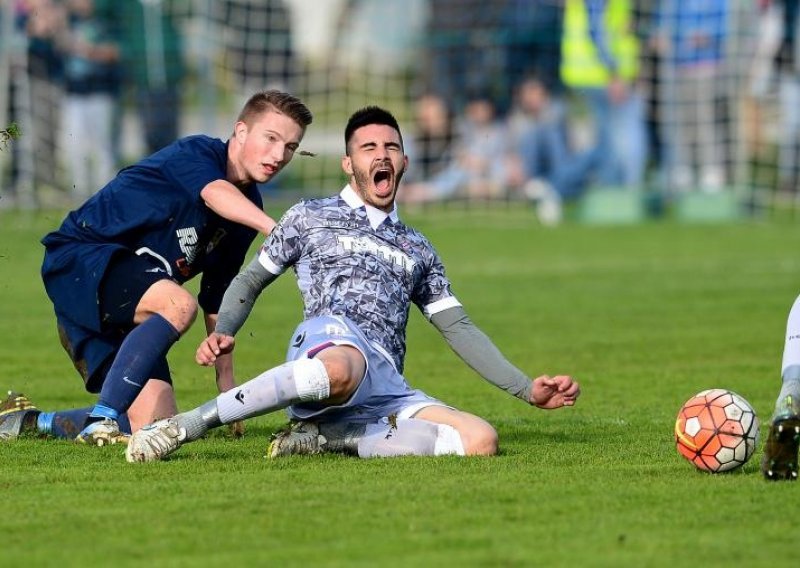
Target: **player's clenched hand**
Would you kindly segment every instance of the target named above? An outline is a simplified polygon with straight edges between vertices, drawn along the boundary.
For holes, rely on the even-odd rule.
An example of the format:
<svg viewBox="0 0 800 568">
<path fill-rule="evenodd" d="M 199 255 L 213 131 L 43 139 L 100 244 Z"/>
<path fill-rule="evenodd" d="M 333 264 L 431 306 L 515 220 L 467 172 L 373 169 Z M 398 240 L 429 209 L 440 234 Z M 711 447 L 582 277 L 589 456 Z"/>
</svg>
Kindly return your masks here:
<svg viewBox="0 0 800 568">
<path fill-rule="evenodd" d="M 533 380 L 530 398 L 530 403 L 540 408 L 547 409 L 552 409 L 574 405 L 580 394 L 580 388 L 578 382 L 569 376 L 563 375 L 552 377 L 545 375 Z"/>
<path fill-rule="evenodd" d="M 215 333 L 212 333 L 201 342 L 196 352 L 196 362 L 201 365 L 208 366 L 214 365 L 218 356 L 233 352 L 235 341 L 234 337 Z"/>
</svg>

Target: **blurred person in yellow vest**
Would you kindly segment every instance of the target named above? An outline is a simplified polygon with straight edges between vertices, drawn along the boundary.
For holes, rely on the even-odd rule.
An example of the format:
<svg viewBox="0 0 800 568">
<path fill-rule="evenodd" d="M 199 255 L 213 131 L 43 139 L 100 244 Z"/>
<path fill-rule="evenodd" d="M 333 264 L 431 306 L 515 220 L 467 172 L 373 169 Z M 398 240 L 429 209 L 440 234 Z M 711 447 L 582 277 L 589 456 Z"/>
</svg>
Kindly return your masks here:
<svg viewBox="0 0 800 568">
<path fill-rule="evenodd" d="M 597 167 L 592 180 L 596 185 L 638 187 L 643 181 L 647 159 L 647 145 L 644 101 L 636 83 L 639 66 L 639 47 L 633 24 L 633 3 L 629 0 L 566 0 L 562 46 L 561 78 L 567 87 L 581 94 L 590 110 L 593 120 L 593 143 L 590 150 L 597 154 Z"/>
</svg>

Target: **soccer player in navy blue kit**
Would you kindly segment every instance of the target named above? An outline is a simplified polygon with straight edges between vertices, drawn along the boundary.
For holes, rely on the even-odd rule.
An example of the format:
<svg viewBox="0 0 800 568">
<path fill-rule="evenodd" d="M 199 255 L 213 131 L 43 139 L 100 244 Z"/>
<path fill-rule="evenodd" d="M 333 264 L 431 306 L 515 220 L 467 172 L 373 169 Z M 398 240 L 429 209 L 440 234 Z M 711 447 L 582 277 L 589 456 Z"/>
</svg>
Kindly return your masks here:
<svg viewBox="0 0 800 568">
<path fill-rule="evenodd" d="M 397 122 L 390 113 L 377 107 L 366 107 L 352 115 L 345 130 L 346 153 L 341 164 L 350 182 L 337 196 L 301 202 L 287 211 L 256 257 L 233 281 L 223 298 L 215 331 L 199 345 L 197 363 L 211 365 L 232 352 L 236 335 L 262 290 L 288 269 L 294 270 L 303 300 L 305 319 L 291 336 L 286 362 L 192 410 L 145 426 L 132 436 L 125 454 L 129 462 L 161 460 L 183 444 L 201 438 L 209 429 L 286 407 L 295 426 L 277 435 L 268 449 L 270 457 L 335 450 L 364 457 L 407 455 L 494 455 L 497 451 L 497 433 L 484 419 L 452 407 L 410 386 L 403 375 L 406 326 L 411 303 L 417 306 L 462 359 L 488 381 L 534 407 L 551 409 L 574 405 L 580 393 L 579 384 L 568 375 L 540 376 L 532 379 L 505 359 L 489 338 L 472 323 L 452 291 L 441 260 L 427 238 L 400 220 L 394 199 L 408 162 Z"/>
<path fill-rule="evenodd" d="M 227 286 L 238 272 L 256 233 L 269 234 L 276 223 L 264 213 L 257 184 L 269 181 L 291 161 L 313 116 L 299 98 L 279 91 L 265 91 L 253 95 L 243 107 L 228 142 L 202 135 L 185 137 L 124 170 L 79 208 L 69 213 L 59 228 L 42 239 L 46 250 L 42 270 L 43 283 L 55 309 L 60 339 L 90 393 L 100 393 L 97 403 L 91 408 L 56 412 L 38 412 L 26 397 L 13 392 L 0 407 L 0 439 L 16 437 L 24 428 L 97 445 L 126 441 L 129 433 L 154 420 L 176 414 L 177 408 L 166 356 L 171 346 L 190 328 L 201 306 L 208 331 L 215 327 L 219 305 Z M 216 361 L 217 388 L 223 393 L 234 386 L 232 359 L 226 355 Z M 202 279 L 197 299 L 181 285 L 202 272 Z"/>
</svg>

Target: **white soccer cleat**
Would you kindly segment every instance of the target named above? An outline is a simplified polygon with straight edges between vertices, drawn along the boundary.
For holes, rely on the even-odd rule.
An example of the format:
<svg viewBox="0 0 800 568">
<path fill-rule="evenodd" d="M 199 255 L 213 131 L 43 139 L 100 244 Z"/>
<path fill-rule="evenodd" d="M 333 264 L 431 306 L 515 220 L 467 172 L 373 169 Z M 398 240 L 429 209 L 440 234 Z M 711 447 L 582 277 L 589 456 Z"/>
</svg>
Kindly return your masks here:
<svg viewBox="0 0 800 568">
<path fill-rule="evenodd" d="M 174 418 L 168 418 L 148 425 L 133 434 L 130 438 L 126 451 L 126 458 L 128 462 L 149 462 L 163 459 L 181 446 L 187 437 L 186 429 L 179 426 Z"/>
<path fill-rule="evenodd" d="M 105 418 L 101 420 L 91 423 L 79 433 L 75 439 L 76 442 L 90 445 L 99 446 L 118 444 L 126 444 L 129 439 L 128 435 L 120 431 L 117 421 Z"/>
<path fill-rule="evenodd" d="M 324 452 L 323 447 L 326 442 L 325 438 L 319 434 L 319 428 L 315 423 L 307 422 L 295 422 L 289 427 L 274 434 L 268 448 L 267 454 L 270 459 L 275 458 L 293 455 L 314 455 Z"/>
</svg>

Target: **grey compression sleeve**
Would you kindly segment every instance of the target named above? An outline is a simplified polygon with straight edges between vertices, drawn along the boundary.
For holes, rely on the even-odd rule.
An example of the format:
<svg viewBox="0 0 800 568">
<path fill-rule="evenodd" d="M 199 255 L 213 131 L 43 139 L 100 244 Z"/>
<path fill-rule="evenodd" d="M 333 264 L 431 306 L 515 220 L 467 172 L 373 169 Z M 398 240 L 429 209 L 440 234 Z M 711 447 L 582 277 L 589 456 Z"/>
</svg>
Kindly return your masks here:
<svg viewBox="0 0 800 568">
<path fill-rule="evenodd" d="M 261 265 L 258 258 L 254 258 L 247 267 L 235 277 L 225 292 L 219 311 L 215 328 L 215 332 L 224 335 L 235 336 L 250 314 L 257 298 L 266 286 L 276 279 L 277 275 L 272 274 Z"/>
<path fill-rule="evenodd" d="M 532 381 L 523 372 L 508 361 L 490 339 L 474 325 L 461 307 L 453 307 L 434 314 L 430 318 L 432 323 L 442 334 L 452 349 L 472 368 L 488 381 L 516 397 L 529 403 Z"/>
</svg>

